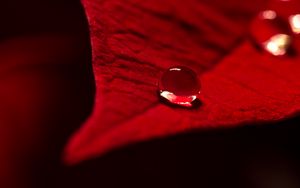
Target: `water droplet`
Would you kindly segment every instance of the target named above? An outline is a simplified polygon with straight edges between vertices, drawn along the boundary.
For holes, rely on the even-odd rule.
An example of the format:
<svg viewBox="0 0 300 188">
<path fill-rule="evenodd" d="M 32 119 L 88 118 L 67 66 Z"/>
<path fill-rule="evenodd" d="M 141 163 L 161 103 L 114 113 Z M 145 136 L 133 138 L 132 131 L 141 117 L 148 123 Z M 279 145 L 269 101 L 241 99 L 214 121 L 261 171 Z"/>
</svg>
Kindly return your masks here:
<svg viewBox="0 0 300 188">
<path fill-rule="evenodd" d="M 289 51 L 291 47 L 292 43 L 292 37 L 291 37 L 288 24 L 286 23 L 278 17 L 278 15 L 275 11 L 271 10 L 266 10 L 259 13 L 259 14 L 253 21 L 251 27 L 251 34 L 255 42 L 263 49 L 269 53 L 275 56 L 281 56 L 286 55 Z"/>
<path fill-rule="evenodd" d="M 265 49 L 271 53 L 272 54 L 276 56 L 281 56 L 286 54 L 287 53 L 287 49 L 290 47 L 291 43 L 291 37 L 289 35 L 283 34 L 279 34 L 272 36 L 270 39 L 263 44 Z"/>
<path fill-rule="evenodd" d="M 292 31 L 296 34 L 300 34 L 300 14 L 295 14 L 297 15 L 292 15 L 289 17 L 289 21 Z"/>
<path fill-rule="evenodd" d="M 285 21 L 289 22 L 289 24 L 292 30 L 295 34 L 300 34 L 300 0 L 272 0 L 269 7 L 270 7 L 277 12 L 279 16 L 283 18 Z"/>
<path fill-rule="evenodd" d="M 195 72 L 189 68 L 181 66 L 177 66 L 179 67 L 173 67 L 164 72 L 159 82 L 159 89 L 160 97 L 166 101 L 172 104 L 178 105 L 184 107 L 192 107 L 196 104 L 195 103 L 199 98 L 201 87 L 200 81 L 196 72 Z"/>
</svg>

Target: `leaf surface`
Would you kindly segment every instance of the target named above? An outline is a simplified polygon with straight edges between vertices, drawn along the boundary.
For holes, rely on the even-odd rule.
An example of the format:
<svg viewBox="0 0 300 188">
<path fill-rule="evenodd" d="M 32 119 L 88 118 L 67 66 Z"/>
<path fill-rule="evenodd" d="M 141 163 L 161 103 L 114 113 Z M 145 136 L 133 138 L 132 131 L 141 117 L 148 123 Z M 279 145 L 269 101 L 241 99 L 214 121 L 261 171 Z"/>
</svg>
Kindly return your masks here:
<svg viewBox="0 0 300 188">
<path fill-rule="evenodd" d="M 246 123 L 255 123 L 275 121 L 287 118 L 299 112 L 300 108 L 300 70 L 299 57 L 287 58 L 276 58 L 257 50 L 247 38 L 249 23 L 256 13 L 265 6 L 265 1 L 256 0 L 249 2 L 233 0 L 228 1 L 190 0 L 166 0 L 162 1 L 144 0 L 83 0 L 90 23 L 94 60 L 94 68 L 97 86 L 96 106 L 93 114 L 87 122 L 72 138 L 66 150 L 65 161 L 71 164 L 99 156 L 113 149 L 133 143 L 195 130 L 225 128 L 241 126 Z M 202 76 L 202 107 L 191 110 L 170 107 L 160 103 L 157 94 L 157 82 L 161 73 L 168 68 L 175 65 L 189 66 Z M 295 40 L 295 47 L 299 46 L 299 39 Z"/>
</svg>

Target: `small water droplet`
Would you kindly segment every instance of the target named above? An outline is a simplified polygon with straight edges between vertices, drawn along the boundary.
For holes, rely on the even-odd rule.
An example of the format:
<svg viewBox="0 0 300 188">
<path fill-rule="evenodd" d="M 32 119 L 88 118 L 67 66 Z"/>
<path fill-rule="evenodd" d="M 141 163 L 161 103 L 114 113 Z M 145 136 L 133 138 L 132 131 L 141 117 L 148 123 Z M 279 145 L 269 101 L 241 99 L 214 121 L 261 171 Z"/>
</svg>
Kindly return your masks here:
<svg viewBox="0 0 300 188">
<path fill-rule="evenodd" d="M 281 56 L 286 55 L 289 51 L 291 47 L 292 43 L 292 37 L 291 37 L 288 24 L 286 23 L 278 17 L 278 15 L 275 11 L 271 10 L 266 10 L 259 13 L 259 14 L 253 21 L 251 27 L 251 34 L 255 42 L 263 49 L 269 53 L 275 56 Z"/>
<path fill-rule="evenodd" d="M 159 93 L 161 98 L 170 103 L 184 107 L 192 107 L 196 104 L 195 103 L 199 98 L 201 87 L 200 81 L 196 72 L 195 72 L 189 68 L 181 66 L 177 66 L 179 67 L 173 67 L 164 72 L 159 82 Z"/>
</svg>

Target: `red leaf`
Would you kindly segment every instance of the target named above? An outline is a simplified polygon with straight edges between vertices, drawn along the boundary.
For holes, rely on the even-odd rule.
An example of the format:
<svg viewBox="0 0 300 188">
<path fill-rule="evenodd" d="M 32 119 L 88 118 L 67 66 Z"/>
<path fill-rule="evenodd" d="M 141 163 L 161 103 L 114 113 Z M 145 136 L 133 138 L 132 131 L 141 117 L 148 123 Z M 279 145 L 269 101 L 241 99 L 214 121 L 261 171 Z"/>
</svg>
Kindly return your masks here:
<svg viewBox="0 0 300 188">
<path fill-rule="evenodd" d="M 247 39 L 247 28 L 250 21 L 259 9 L 263 9 L 265 2 L 260 0 L 248 2 L 233 0 L 229 1 L 209 0 L 200 1 L 194 0 L 167 0 L 163 1 L 143 0 L 85 0 L 84 4 L 90 21 L 94 60 L 94 71 L 96 76 L 97 88 L 96 106 L 93 114 L 84 126 L 73 137 L 66 150 L 65 161 L 70 164 L 101 155 L 113 149 L 135 142 L 182 133 L 196 129 L 202 129 L 241 126 L 245 123 L 253 123 L 280 120 L 293 115 L 300 111 L 300 69 L 299 58 L 276 58 L 259 52 Z M 191 110 L 169 107 L 159 102 L 157 95 L 157 80 L 161 72 L 174 65 L 182 65 L 190 67 L 202 75 L 202 106 L 198 109 Z"/>
</svg>

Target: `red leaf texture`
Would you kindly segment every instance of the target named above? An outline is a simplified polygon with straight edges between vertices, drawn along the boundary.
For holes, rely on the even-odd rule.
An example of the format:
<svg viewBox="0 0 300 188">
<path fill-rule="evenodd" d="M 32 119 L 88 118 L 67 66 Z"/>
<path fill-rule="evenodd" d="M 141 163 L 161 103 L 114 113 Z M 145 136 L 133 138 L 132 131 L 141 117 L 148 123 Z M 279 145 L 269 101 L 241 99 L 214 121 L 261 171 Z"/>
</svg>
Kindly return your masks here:
<svg viewBox="0 0 300 188">
<path fill-rule="evenodd" d="M 255 48 L 248 38 L 249 24 L 256 14 L 265 7 L 265 1 L 244 1 L 232 0 L 228 1 L 212 0 L 166 0 L 162 1 L 150 0 L 83 0 L 90 24 L 94 60 L 93 64 L 97 87 L 96 102 L 94 112 L 87 122 L 73 137 L 67 147 L 64 155 L 66 163 L 72 164 L 102 155 L 112 150 L 129 144 L 196 130 L 224 128 L 242 126 L 246 123 L 252 123 L 271 122 L 287 118 L 296 114 L 300 111 L 300 69 L 299 57 L 274 57 Z M 192 68 L 201 76 L 202 87 L 201 106 L 191 110 L 171 107 L 159 102 L 157 94 L 157 84 L 160 74 L 168 68 L 176 65 L 180 65 Z M 299 38 L 294 41 L 296 50 L 300 51 Z"/>
</svg>

